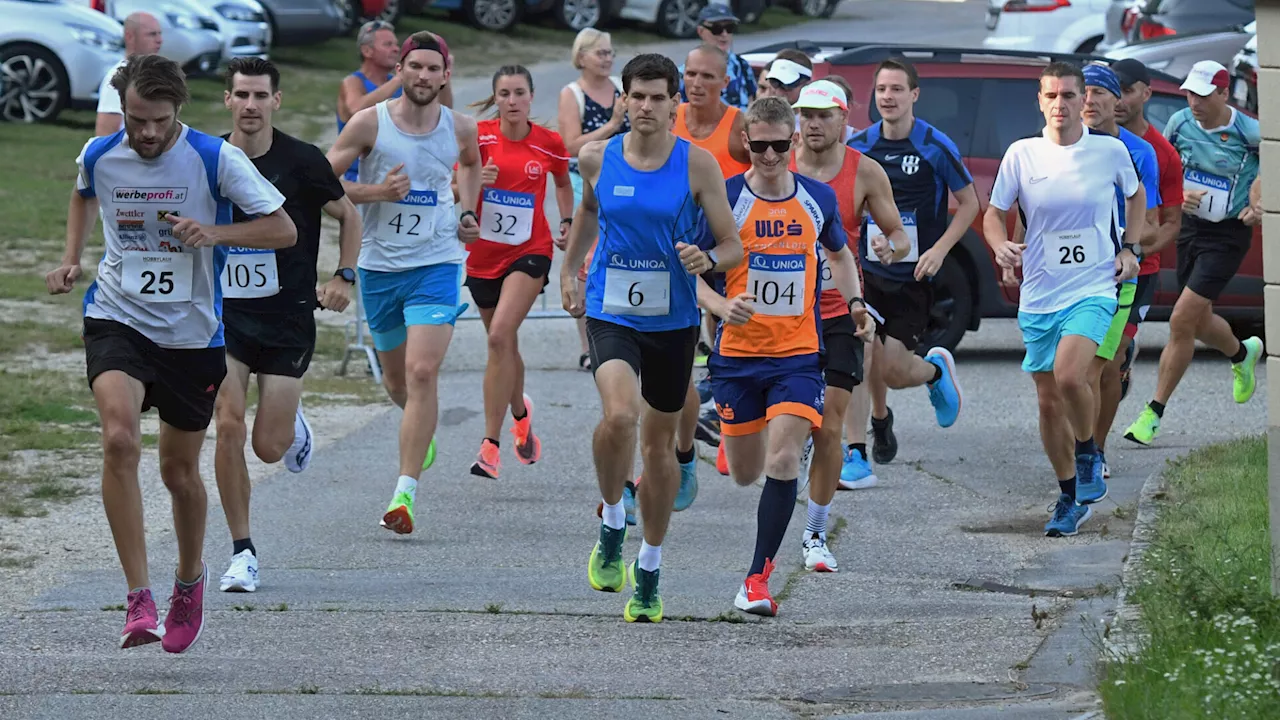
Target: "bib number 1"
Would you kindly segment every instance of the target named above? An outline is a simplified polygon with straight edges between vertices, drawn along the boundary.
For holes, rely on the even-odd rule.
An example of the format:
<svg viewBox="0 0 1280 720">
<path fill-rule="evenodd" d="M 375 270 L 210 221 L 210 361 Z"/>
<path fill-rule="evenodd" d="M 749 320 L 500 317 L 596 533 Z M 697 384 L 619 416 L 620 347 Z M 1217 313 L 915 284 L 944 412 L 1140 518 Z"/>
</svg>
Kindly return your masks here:
<svg viewBox="0 0 1280 720">
<path fill-rule="evenodd" d="M 1187 169 L 1184 175 L 1184 190 L 1189 191 L 1203 192 L 1199 206 L 1189 214 L 1209 222 L 1220 222 L 1226 218 L 1232 187 L 1232 181 L 1220 176 L 1193 169 Z"/>
</svg>

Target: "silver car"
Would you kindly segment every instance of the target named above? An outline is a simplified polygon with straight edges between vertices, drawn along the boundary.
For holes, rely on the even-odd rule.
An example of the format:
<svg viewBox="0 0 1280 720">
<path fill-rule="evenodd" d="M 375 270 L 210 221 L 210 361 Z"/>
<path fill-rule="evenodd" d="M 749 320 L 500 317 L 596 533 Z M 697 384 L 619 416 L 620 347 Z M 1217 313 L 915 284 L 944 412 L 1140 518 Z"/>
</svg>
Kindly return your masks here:
<svg viewBox="0 0 1280 720">
<path fill-rule="evenodd" d="M 121 22 L 131 14 L 138 11 L 144 11 L 155 17 L 161 26 L 163 35 L 163 43 L 159 54 L 176 62 L 190 75 L 200 75 L 215 72 L 222 62 L 223 52 L 223 41 L 217 22 L 199 4 L 185 0 L 106 0 L 103 12 Z"/>
<path fill-rule="evenodd" d="M 1150 69 L 1162 71 L 1181 80 L 1185 79 L 1194 63 L 1203 60 L 1213 60 L 1229 68 L 1236 55 L 1256 33 L 1256 21 L 1245 26 L 1213 31 L 1174 35 L 1115 47 L 1105 53 L 1107 57 L 1116 59 L 1131 58 L 1141 61 Z"/>
<path fill-rule="evenodd" d="M 123 59 L 123 29 L 120 23 L 87 7 L 54 0 L 0 0 L 0 17 L 6 18 L 0 25 L 0 116 L 3 120 L 29 123 L 53 121 L 64 108 L 96 108 L 99 89 L 105 72 Z"/>
<path fill-rule="evenodd" d="M 214 0 L 209 16 L 213 19 L 223 40 L 222 57 L 224 62 L 236 57 L 259 57 L 267 60 L 272 42 L 272 30 L 263 7 L 257 0 Z"/>
<path fill-rule="evenodd" d="M 272 41 L 275 46 L 298 45 L 324 41 L 342 34 L 349 0 L 258 0 L 265 10 L 272 29 Z"/>
</svg>

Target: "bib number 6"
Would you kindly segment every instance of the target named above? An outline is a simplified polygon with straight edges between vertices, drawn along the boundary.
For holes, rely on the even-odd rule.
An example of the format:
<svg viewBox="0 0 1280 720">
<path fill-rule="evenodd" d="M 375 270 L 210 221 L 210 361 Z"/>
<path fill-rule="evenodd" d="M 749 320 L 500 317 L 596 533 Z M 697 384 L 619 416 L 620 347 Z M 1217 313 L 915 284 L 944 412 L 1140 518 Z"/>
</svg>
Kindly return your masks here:
<svg viewBox="0 0 1280 720">
<path fill-rule="evenodd" d="M 631 307 L 640 307 L 644 302 L 644 294 L 636 288 L 640 285 L 640 281 L 631 283 L 627 295 L 628 302 Z"/>
</svg>

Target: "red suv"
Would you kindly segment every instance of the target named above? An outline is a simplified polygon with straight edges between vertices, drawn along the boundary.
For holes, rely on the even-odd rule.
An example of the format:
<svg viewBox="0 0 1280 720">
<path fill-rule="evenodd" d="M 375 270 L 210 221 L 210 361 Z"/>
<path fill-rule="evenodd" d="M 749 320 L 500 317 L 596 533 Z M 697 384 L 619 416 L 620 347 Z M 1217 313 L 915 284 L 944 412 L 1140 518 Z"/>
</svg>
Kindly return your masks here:
<svg viewBox="0 0 1280 720">
<path fill-rule="evenodd" d="M 1018 139 L 1040 133 L 1045 124 L 1036 99 L 1039 73 L 1049 61 L 1062 60 L 1079 64 L 1091 61 L 1113 62 L 1103 57 L 978 49 L 971 50 L 876 44 L 822 45 L 801 41 L 772 45 L 745 53 L 760 69 L 768 58 L 782 49 L 798 49 L 815 59 L 814 79 L 837 74 L 853 87 L 848 123 L 862 129 L 880 119 L 874 100 L 873 72 L 878 64 L 889 57 L 903 57 L 914 65 L 920 78 L 920 95 L 914 113 L 943 131 L 956 143 L 975 182 L 982 210 L 962 241 L 955 246 L 937 277 L 937 300 L 922 349 L 938 345 L 954 349 L 968 330 L 978 330 L 982 317 L 1013 318 L 1017 315 L 1019 288 L 999 286 L 994 258 L 982 236 L 982 221 L 999 164 L 1008 146 Z M 1261 332 L 1263 310 L 1262 248 L 1260 227 L 1255 230 L 1253 245 L 1240 270 L 1214 307 L 1222 316 L 1252 333 Z M 1186 106 L 1185 96 L 1174 77 L 1152 71 L 1153 95 L 1146 108 L 1147 120 L 1162 130 L 1173 113 Z M 1155 299 L 1148 319 L 1167 320 L 1177 293 L 1175 248 L 1171 246 L 1163 252 Z M 1016 214 L 1010 213 L 1010 231 Z"/>
</svg>

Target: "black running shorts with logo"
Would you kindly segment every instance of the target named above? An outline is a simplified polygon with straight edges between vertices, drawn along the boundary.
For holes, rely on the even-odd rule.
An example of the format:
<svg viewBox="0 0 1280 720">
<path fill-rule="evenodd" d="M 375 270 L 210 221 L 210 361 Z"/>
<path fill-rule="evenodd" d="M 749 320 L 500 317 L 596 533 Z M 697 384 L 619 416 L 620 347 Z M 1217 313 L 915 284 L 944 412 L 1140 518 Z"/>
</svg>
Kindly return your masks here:
<svg viewBox="0 0 1280 720">
<path fill-rule="evenodd" d="M 819 359 L 824 369 L 826 385 L 850 392 L 863 381 L 863 371 L 865 343 L 856 334 L 857 327 L 849 313 L 821 320 L 822 326 L 824 350 Z"/>
<path fill-rule="evenodd" d="M 1251 246 L 1254 229 L 1238 219 L 1232 218 L 1214 223 L 1204 221 L 1192 216 L 1184 215 L 1179 236 L 1176 243 L 1177 265 L 1177 277 L 1179 288 L 1188 288 L 1197 294 L 1212 301 L 1216 301 L 1240 267 Z"/>
<path fill-rule="evenodd" d="M 905 282 L 892 280 L 879 276 L 872 272 L 863 272 L 863 293 L 866 304 L 874 308 L 885 320 L 877 325 L 877 335 L 883 340 L 887 337 L 892 337 L 900 341 L 908 351 L 915 351 L 927 328 L 933 303 L 934 292 L 932 282 L 909 281 Z"/>
<path fill-rule="evenodd" d="M 307 372 L 314 351 L 316 338 L 316 325 L 312 311 L 284 313 L 259 313 L 241 312 L 224 309 L 224 332 L 227 354 L 235 360 L 247 366 L 252 373 L 299 378 Z"/>
<path fill-rule="evenodd" d="M 498 304 L 503 283 L 508 275 L 514 272 L 521 272 L 533 278 L 542 280 L 543 289 L 549 284 L 549 273 L 552 263 L 551 257 L 543 255 L 532 254 L 519 257 L 506 269 L 500 278 L 480 278 L 468 276 L 464 282 L 478 308 L 485 309 L 495 308 Z"/>
<path fill-rule="evenodd" d="M 691 377 L 695 349 L 700 330 L 699 326 L 659 332 L 644 332 L 599 319 L 587 318 L 586 325 L 593 376 L 606 361 L 621 360 L 629 364 L 640 379 L 642 398 L 657 411 L 670 413 L 678 412 L 683 408 Z"/>
<path fill-rule="evenodd" d="M 146 390 L 140 410 L 144 413 L 154 407 L 163 422 L 181 431 L 197 432 L 206 430 L 211 422 L 218 390 L 226 374 L 225 352 L 223 347 L 192 349 L 168 349 L 160 347 L 136 330 L 118 322 L 86 317 L 82 328 L 86 357 L 87 380 L 91 389 L 96 378 L 105 372 L 120 371 L 142 383 Z"/>
</svg>

